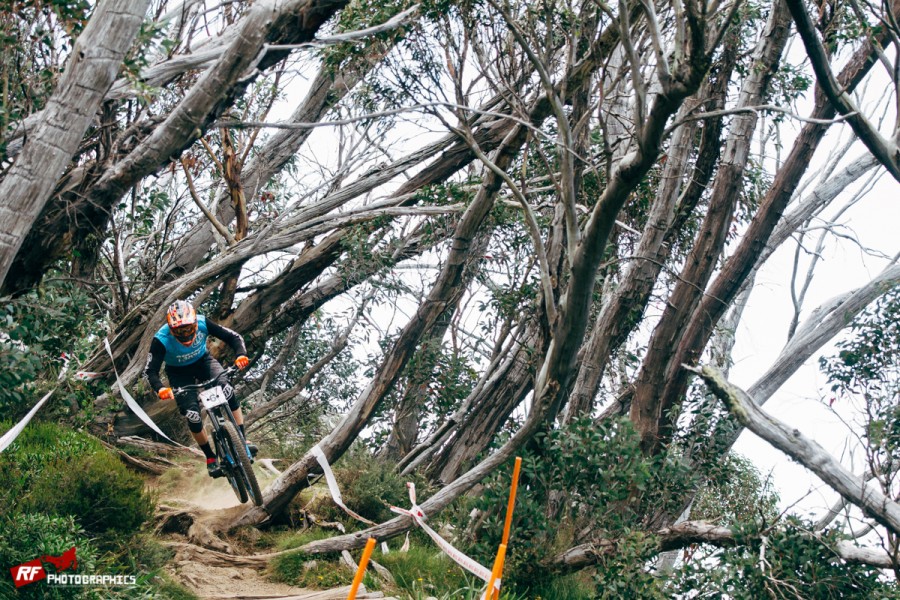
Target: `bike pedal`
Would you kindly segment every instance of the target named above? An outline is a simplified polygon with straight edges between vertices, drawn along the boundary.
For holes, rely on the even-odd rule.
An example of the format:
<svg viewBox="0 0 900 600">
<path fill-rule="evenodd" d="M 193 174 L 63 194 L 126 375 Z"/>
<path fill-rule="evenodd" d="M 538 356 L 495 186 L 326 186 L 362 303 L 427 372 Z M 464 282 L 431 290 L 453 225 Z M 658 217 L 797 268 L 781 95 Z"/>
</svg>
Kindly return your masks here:
<svg viewBox="0 0 900 600">
<path fill-rule="evenodd" d="M 213 478 L 221 478 L 224 474 L 222 470 L 218 464 L 212 463 L 207 465 L 208 475 Z"/>
</svg>

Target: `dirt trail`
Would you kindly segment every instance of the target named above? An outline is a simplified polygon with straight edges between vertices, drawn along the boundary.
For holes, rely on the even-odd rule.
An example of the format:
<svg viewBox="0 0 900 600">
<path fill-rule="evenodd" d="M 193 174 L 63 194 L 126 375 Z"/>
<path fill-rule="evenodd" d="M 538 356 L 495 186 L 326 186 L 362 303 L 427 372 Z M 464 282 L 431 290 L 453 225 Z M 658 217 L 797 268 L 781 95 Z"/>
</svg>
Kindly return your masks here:
<svg viewBox="0 0 900 600">
<path fill-rule="evenodd" d="M 242 510 L 240 503 L 225 479 L 209 479 L 201 462 L 193 461 L 165 473 L 153 484 L 159 496 L 157 533 L 164 541 L 187 542 L 230 554 L 245 554 L 244 550 L 234 547 L 232 542 L 218 538 L 213 532 L 215 523 L 221 519 L 229 519 Z M 342 600 L 348 597 L 348 587 L 324 591 L 301 588 L 266 580 L 264 567 L 209 565 L 197 560 L 197 555 L 179 550 L 167 570 L 174 580 L 184 585 L 203 600 Z M 274 480 L 274 475 L 258 467 L 255 471 L 262 488 Z M 356 598 L 384 598 L 381 593 L 359 593 Z M 245 552 L 252 555 L 258 551 Z"/>
</svg>

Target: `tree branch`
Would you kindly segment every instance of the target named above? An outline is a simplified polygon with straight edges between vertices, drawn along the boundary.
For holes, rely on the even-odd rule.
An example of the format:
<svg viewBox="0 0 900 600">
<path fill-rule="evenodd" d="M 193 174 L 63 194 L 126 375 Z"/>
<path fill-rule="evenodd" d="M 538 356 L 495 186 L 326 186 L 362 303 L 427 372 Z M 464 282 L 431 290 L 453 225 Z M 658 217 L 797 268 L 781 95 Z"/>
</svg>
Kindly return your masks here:
<svg viewBox="0 0 900 600">
<path fill-rule="evenodd" d="M 697 521 L 686 521 L 654 532 L 658 540 L 658 551 L 662 552 L 684 548 L 694 544 L 703 543 L 721 547 L 729 547 L 737 544 L 734 529 Z M 617 539 L 601 539 L 573 547 L 546 561 L 545 565 L 555 570 L 572 571 L 593 565 L 618 551 Z M 868 565 L 880 568 L 891 568 L 895 565 L 891 556 L 881 548 L 857 547 L 852 541 L 842 540 L 830 548 L 839 558 L 848 562 Z M 813 535 L 814 539 L 822 539 L 817 536 Z"/>
<path fill-rule="evenodd" d="M 816 33 L 815 28 L 807 12 L 802 0 L 785 0 L 788 6 L 805 47 L 819 84 L 830 102 L 839 113 L 844 115 L 858 137 L 879 160 L 898 182 L 900 182 L 900 153 L 895 142 L 884 138 L 872 124 L 864 117 L 847 92 L 841 88 L 831 70 L 828 58 L 824 48 Z"/>
<path fill-rule="evenodd" d="M 204 204 L 198 195 L 194 183 L 193 178 L 187 165 L 184 158 L 180 158 L 180 162 L 186 177 L 190 195 L 193 200 L 207 219 L 213 226 L 219 234 L 223 236 L 229 246 L 233 246 L 236 242 L 234 237 L 223 224 L 219 222 L 216 218 Z"/>
<path fill-rule="evenodd" d="M 747 393 L 730 383 L 719 370 L 709 366 L 700 368 L 683 365 L 684 368 L 699 375 L 714 395 L 726 404 L 731 413 L 746 427 L 763 439 L 817 475 L 820 479 L 862 510 L 867 515 L 886 527 L 895 534 L 900 533 L 900 505 L 872 486 L 861 483 L 859 478 L 848 471 L 819 444 L 803 435 L 799 430 L 790 427 L 763 411 Z"/>
</svg>

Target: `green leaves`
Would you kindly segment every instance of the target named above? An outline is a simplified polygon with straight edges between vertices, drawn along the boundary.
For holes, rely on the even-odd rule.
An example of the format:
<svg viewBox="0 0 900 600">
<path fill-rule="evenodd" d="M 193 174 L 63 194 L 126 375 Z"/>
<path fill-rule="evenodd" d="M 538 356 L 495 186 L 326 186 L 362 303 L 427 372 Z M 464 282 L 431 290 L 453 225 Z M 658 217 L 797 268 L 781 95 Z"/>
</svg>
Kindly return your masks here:
<svg viewBox="0 0 900 600">
<path fill-rule="evenodd" d="M 848 563 L 838 558 L 833 548 L 839 539 L 838 533 L 831 531 L 813 535 L 811 524 L 794 517 L 788 517 L 783 524 L 775 528 L 761 529 L 752 525 L 747 526 L 736 536 L 738 544 L 734 547 L 721 549 L 688 560 L 673 578 L 673 590 L 702 590 L 711 597 L 725 597 L 743 600 L 772 597 L 794 599 L 833 599 L 898 598 L 898 591 L 895 584 L 881 580 L 879 569 Z M 717 567 L 711 568 L 703 564 L 713 562 Z"/>
<path fill-rule="evenodd" d="M 867 416 L 865 439 L 871 451 L 871 459 L 880 462 L 900 458 L 900 409 L 897 405 L 897 396 L 900 391 L 900 290 L 894 290 L 884 295 L 850 325 L 850 337 L 837 343 L 838 353 L 832 356 L 819 358 L 820 368 L 826 373 L 833 395 L 829 402 L 859 400 L 864 403 Z"/>
<path fill-rule="evenodd" d="M 55 377 L 62 365 L 60 357 L 64 352 L 72 358 L 83 359 L 89 350 L 89 341 L 98 325 L 99 317 L 82 290 L 69 282 L 55 282 L 7 303 L 0 308 L 0 407 L 8 417 L 20 415 L 30 408 L 29 402 L 37 393 L 34 384 L 40 376 Z"/>
</svg>

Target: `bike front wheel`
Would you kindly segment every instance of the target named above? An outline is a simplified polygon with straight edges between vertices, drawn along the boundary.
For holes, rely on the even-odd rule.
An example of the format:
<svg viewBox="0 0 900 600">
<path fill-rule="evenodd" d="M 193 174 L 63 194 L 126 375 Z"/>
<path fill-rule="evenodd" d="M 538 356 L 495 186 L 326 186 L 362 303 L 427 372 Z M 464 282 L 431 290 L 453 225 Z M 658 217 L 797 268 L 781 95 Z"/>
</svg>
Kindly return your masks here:
<svg viewBox="0 0 900 600">
<path fill-rule="evenodd" d="M 248 498 L 257 506 L 262 505 L 262 494 L 252 466 L 245 441 L 231 422 L 226 420 L 222 432 L 231 450 L 231 456 L 235 458 L 235 464 L 229 475 L 229 480 L 233 477 L 238 480 L 237 485 L 231 483 L 243 504 Z M 243 494 L 239 493 L 238 489 L 243 490 Z"/>
<path fill-rule="evenodd" d="M 236 447 L 240 446 L 233 443 L 231 433 L 225 427 L 229 427 L 234 429 L 231 423 L 226 422 L 223 427 L 218 430 L 214 437 L 219 466 L 241 503 L 245 503 L 248 499 L 248 494 L 243 479 L 239 474 L 240 468 L 240 459 L 236 452 Z"/>
</svg>

